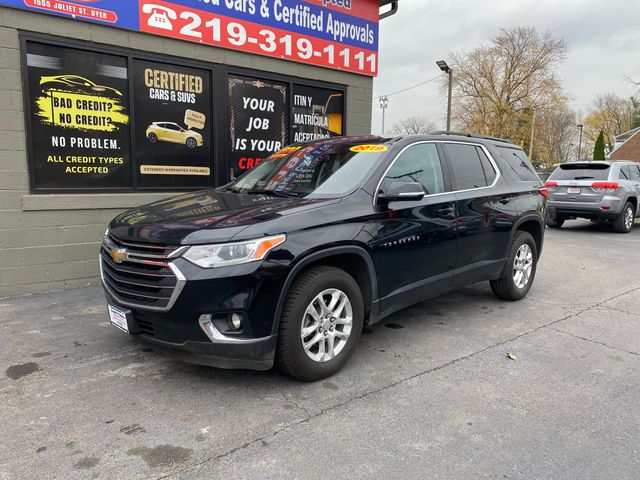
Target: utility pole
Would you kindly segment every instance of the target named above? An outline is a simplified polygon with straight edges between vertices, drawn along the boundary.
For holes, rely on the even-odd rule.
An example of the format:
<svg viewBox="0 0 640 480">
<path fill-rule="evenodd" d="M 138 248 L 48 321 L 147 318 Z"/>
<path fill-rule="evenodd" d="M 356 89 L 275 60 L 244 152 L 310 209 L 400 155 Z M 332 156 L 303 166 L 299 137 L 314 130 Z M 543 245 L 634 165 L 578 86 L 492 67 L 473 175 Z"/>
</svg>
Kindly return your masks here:
<svg viewBox="0 0 640 480">
<path fill-rule="evenodd" d="M 386 110 L 388 106 L 388 97 L 386 96 L 381 96 L 379 99 L 380 103 L 380 107 L 382 110 L 382 134 L 384 137 L 385 133 L 385 116 Z"/>
<path fill-rule="evenodd" d="M 580 129 L 580 135 L 578 153 L 578 161 L 582 160 L 581 159 L 581 150 L 583 133 L 583 129 L 584 125 L 583 124 L 579 124 L 575 126 Z"/>
<path fill-rule="evenodd" d="M 450 132 L 451 130 L 452 103 L 453 74 L 453 69 L 443 60 L 435 62 L 437 65 L 443 72 L 448 74 L 448 95 L 447 118 L 447 131 Z"/>
</svg>

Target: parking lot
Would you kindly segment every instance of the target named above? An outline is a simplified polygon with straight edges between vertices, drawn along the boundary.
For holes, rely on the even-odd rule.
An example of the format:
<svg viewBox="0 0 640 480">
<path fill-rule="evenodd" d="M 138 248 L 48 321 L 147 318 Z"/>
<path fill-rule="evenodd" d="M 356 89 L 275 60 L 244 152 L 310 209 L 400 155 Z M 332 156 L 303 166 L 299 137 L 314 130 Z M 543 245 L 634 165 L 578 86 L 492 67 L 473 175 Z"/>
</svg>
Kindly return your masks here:
<svg viewBox="0 0 640 480">
<path fill-rule="evenodd" d="M 305 385 L 276 372 L 223 371 L 174 362 L 110 326 L 100 288 L 0 300 L 0 425 L 0 479 L 60 478 L 234 478 L 415 478 L 454 479 L 503 478 L 549 479 L 553 478 L 636 479 L 640 468 L 640 312 L 637 307 L 640 294 L 640 227 L 627 235 L 614 234 L 601 226 L 582 221 L 569 223 L 561 230 L 547 230 L 545 247 L 533 288 L 527 299 L 513 304 L 497 300 L 483 283 L 399 312 L 365 331 L 355 356 L 341 373 L 324 381 Z"/>
</svg>

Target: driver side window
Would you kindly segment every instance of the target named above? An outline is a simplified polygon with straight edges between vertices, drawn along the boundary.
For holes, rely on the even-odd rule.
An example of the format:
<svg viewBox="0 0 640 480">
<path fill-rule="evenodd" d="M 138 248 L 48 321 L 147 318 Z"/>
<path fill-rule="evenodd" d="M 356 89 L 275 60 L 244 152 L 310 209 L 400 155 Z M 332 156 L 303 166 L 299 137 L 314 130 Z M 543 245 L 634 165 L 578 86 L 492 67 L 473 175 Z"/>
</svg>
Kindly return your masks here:
<svg viewBox="0 0 640 480">
<path fill-rule="evenodd" d="M 427 195 L 447 192 L 446 188 L 440 160 L 436 145 L 432 143 L 424 143 L 410 146 L 401 153 L 385 176 L 382 185 L 383 190 L 387 188 L 392 182 L 419 182 L 423 187 Z"/>
</svg>

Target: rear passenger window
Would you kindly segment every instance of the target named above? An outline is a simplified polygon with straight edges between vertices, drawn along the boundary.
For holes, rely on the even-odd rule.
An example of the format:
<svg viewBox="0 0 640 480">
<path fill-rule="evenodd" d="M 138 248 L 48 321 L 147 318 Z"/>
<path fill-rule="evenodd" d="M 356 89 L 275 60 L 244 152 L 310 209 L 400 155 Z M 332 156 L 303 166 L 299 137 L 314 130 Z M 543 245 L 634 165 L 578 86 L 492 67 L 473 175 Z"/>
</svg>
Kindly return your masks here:
<svg viewBox="0 0 640 480">
<path fill-rule="evenodd" d="M 631 180 L 640 181 L 640 167 L 635 165 L 631 165 L 633 166 L 630 166 Z"/>
<path fill-rule="evenodd" d="M 394 181 L 418 182 L 421 183 L 427 194 L 443 193 L 447 190 L 445 185 L 443 172 L 438 153 L 437 148 L 434 143 L 424 143 L 410 146 L 399 155 L 385 177 L 382 186 L 384 190 Z"/>
<path fill-rule="evenodd" d="M 496 147 L 501 156 L 505 159 L 511 168 L 522 181 L 535 181 L 539 183 L 540 179 L 522 150 L 504 147 Z"/>
<path fill-rule="evenodd" d="M 629 166 L 622 166 L 620 170 L 619 179 L 624 180 L 622 179 L 629 180 L 631 176 Z"/>
<path fill-rule="evenodd" d="M 455 190 L 464 190 L 485 187 L 492 184 L 495 179 L 496 173 L 487 157 L 485 162 L 479 154 L 479 150 L 475 145 L 455 144 L 445 144 L 444 147 L 450 162 L 455 184 Z"/>
</svg>

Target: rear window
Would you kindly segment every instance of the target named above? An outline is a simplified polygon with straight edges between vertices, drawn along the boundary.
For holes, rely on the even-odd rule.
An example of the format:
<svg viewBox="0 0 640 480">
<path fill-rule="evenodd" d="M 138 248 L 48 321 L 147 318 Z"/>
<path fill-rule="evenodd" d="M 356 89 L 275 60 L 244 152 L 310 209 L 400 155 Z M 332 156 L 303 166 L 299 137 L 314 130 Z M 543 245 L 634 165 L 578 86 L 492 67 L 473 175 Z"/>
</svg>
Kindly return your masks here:
<svg viewBox="0 0 640 480">
<path fill-rule="evenodd" d="M 560 165 L 549 178 L 551 180 L 607 180 L 609 175 L 610 165 L 606 164 L 573 164 L 572 163 Z"/>
<path fill-rule="evenodd" d="M 515 174 L 523 181 L 535 181 L 539 183 L 540 179 L 522 150 L 503 147 L 496 147 L 501 156 L 505 159 Z"/>
</svg>

